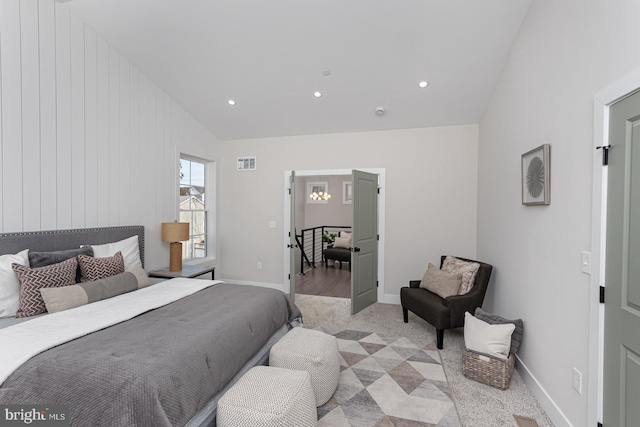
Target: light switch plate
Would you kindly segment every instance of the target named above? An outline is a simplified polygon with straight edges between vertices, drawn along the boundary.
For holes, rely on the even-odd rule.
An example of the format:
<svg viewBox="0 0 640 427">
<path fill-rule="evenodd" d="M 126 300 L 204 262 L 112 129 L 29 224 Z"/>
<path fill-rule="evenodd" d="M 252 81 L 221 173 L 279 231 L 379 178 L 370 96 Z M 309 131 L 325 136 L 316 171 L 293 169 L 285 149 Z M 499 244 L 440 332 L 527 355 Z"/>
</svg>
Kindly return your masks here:
<svg viewBox="0 0 640 427">
<path fill-rule="evenodd" d="M 274 229 L 276 228 L 276 221 L 272 220 L 270 221 L 269 222 L 269 228 Z"/>
<path fill-rule="evenodd" d="M 578 394 L 582 394 L 582 374 L 577 368 L 573 367 L 573 370 L 572 385 L 574 389 Z"/>
<path fill-rule="evenodd" d="M 582 251 L 581 267 L 581 271 L 586 274 L 591 274 L 591 253 L 586 251 Z"/>
</svg>

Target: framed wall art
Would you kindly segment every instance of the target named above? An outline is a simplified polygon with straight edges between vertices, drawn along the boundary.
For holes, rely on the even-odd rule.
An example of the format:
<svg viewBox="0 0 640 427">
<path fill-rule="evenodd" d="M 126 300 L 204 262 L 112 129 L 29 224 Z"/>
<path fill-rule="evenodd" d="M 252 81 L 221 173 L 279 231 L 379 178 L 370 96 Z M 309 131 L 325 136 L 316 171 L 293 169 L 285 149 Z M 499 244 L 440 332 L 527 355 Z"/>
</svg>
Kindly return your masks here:
<svg viewBox="0 0 640 427">
<path fill-rule="evenodd" d="M 353 192 L 352 194 L 353 189 L 352 182 L 350 181 L 343 181 L 343 204 L 352 204 Z"/>
<path fill-rule="evenodd" d="M 544 144 L 522 155 L 521 161 L 522 197 L 522 205 L 550 205 L 550 144 Z"/>
<path fill-rule="evenodd" d="M 307 203 L 312 204 L 327 204 L 329 199 L 331 196 L 328 192 L 328 182 L 324 181 L 325 182 L 307 182 Z"/>
</svg>

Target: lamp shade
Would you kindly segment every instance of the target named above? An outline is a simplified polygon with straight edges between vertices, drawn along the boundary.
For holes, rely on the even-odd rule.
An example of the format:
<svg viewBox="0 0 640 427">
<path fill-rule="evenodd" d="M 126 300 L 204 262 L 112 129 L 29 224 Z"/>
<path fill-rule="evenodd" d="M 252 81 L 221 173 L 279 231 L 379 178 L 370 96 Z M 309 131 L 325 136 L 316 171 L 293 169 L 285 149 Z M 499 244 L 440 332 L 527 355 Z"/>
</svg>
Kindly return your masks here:
<svg viewBox="0 0 640 427">
<path fill-rule="evenodd" d="M 189 223 L 183 222 L 170 222 L 166 223 L 162 223 L 162 242 L 178 242 L 185 241 L 189 240 Z"/>
</svg>

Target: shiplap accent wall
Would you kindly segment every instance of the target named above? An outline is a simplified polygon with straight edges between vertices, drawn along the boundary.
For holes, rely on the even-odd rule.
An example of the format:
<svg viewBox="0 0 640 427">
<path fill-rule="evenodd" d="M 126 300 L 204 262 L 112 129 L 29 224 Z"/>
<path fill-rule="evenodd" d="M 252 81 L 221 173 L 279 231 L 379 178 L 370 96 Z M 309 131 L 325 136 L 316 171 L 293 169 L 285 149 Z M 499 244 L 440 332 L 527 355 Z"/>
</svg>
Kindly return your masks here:
<svg viewBox="0 0 640 427">
<path fill-rule="evenodd" d="M 168 250 L 160 241 L 160 222 L 176 220 L 178 161 L 180 152 L 210 160 L 216 160 L 219 150 L 217 139 L 195 119 L 78 18 L 53 0 L 1 0 L 0 9 L 0 232 L 8 232 L 139 224 L 146 225 L 147 267 L 156 268 L 167 264 Z"/>
</svg>

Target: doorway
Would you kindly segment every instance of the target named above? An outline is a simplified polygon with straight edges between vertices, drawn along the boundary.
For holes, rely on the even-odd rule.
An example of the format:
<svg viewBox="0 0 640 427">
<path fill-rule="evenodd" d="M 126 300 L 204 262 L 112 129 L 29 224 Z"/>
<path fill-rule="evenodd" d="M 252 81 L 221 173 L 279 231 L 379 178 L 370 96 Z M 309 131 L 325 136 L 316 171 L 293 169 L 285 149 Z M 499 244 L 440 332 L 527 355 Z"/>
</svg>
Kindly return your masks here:
<svg viewBox="0 0 640 427">
<path fill-rule="evenodd" d="M 607 238 L 607 223 L 608 185 L 609 175 L 608 166 L 603 166 L 604 157 L 601 148 L 593 157 L 592 214 L 592 238 L 591 242 L 592 258 L 596 261 L 592 264 L 590 294 L 590 323 L 589 328 L 591 339 L 589 345 L 589 374 L 590 378 L 588 390 L 588 420 L 590 424 L 602 423 L 604 418 L 603 408 L 605 383 L 604 366 L 605 354 L 604 345 L 607 326 L 605 322 L 605 304 L 600 303 L 600 292 L 602 286 L 607 287 L 605 274 L 608 257 L 606 244 Z M 594 98 L 594 139 L 593 148 L 610 145 L 609 134 L 611 107 L 617 102 L 640 90 L 640 68 L 599 92 Z M 605 420 L 608 425 L 611 421 Z"/>
<path fill-rule="evenodd" d="M 296 294 L 343 298 L 351 299 L 351 271 L 350 254 L 352 225 L 352 176 L 348 175 L 331 175 L 295 176 L 295 230 L 297 247 L 295 251 L 295 290 Z"/>
<path fill-rule="evenodd" d="M 377 254 L 374 261 L 373 267 L 377 273 L 377 287 L 367 292 L 355 292 L 359 296 L 369 296 L 372 292 L 374 300 L 382 301 L 384 297 L 384 261 L 385 223 L 385 168 L 364 168 L 360 171 L 376 175 L 378 193 L 376 199 L 377 220 L 375 225 L 377 230 L 376 243 Z M 295 212 L 291 203 L 289 192 L 292 187 L 291 182 L 292 176 L 297 177 L 346 175 L 352 175 L 352 169 L 337 169 L 330 170 L 285 171 L 284 184 L 284 202 L 285 224 L 290 224 L 294 221 L 291 229 L 295 231 Z M 290 292 L 295 291 L 295 270 L 296 260 L 292 248 L 297 244 L 289 233 L 289 227 L 285 227 L 284 234 L 285 247 L 284 254 L 284 282 L 289 283 L 288 287 Z M 364 268 L 367 263 L 362 260 L 371 261 L 366 256 L 360 257 L 356 256 L 354 265 Z M 344 262 L 341 269 L 345 269 Z M 294 181 L 294 193 L 295 191 L 295 179 Z M 366 250 L 360 254 L 365 254 Z M 360 288 L 357 285 L 356 290 Z"/>
<path fill-rule="evenodd" d="M 640 93 L 636 92 L 610 106 L 609 134 L 610 138 L 607 153 L 607 213 L 605 251 L 605 318 L 603 386 L 604 390 L 603 421 L 608 425 L 631 426 L 640 421 L 640 409 L 637 404 L 637 399 L 640 394 L 640 337 L 637 332 L 640 328 L 640 269 L 637 263 L 640 250 L 640 190 L 636 184 L 640 181 Z"/>
</svg>

